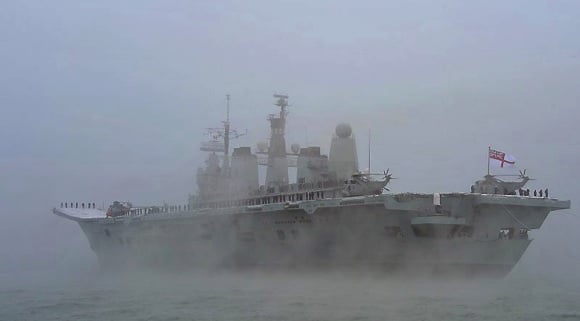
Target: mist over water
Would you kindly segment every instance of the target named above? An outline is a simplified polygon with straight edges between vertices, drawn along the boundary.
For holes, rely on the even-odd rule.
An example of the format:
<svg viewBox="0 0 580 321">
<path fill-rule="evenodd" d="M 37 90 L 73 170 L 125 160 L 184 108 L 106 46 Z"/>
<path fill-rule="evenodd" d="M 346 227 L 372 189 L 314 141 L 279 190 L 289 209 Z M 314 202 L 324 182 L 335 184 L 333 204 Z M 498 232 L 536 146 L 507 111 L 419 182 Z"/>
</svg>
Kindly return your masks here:
<svg viewBox="0 0 580 321">
<path fill-rule="evenodd" d="M 0 293 L 3 305 L 0 318 L 14 320 L 60 320 L 64 319 L 101 320 L 355 320 L 429 320 L 434 319 L 457 320 L 567 320 L 580 318 L 577 298 L 580 294 L 579 288 L 568 283 L 548 281 L 544 279 L 534 280 L 533 284 L 526 278 L 509 277 L 505 280 L 475 279 L 399 278 L 395 276 L 384 276 L 341 273 L 270 273 L 264 272 L 230 273 L 190 273 L 184 274 L 146 273 L 137 271 L 127 274 L 106 275 L 98 274 L 62 282 L 48 279 L 14 288 L 7 286 Z"/>
<path fill-rule="evenodd" d="M 580 5 L 574 1 L 444 2 L 415 1 L 403 3 L 379 1 L 322 3 L 307 1 L 273 3 L 222 1 L 208 3 L 184 1 L 154 2 L 142 1 L 85 3 L 65 0 L 42 2 L 25 0 L 3 3 L 0 12 L 0 247 L 0 320 L 499 320 L 580 320 L 580 233 L 580 219 L 575 208 L 580 202 L 580 137 L 577 133 L 580 74 Z M 552 212 L 540 230 L 530 233 L 534 240 L 510 275 L 504 280 L 421 277 L 328 271 L 305 272 L 225 271 L 178 273 L 142 271 L 103 273 L 78 224 L 55 216 L 49 211 L 63 201 L 107 203 L 113 200 L 131 200 L 136 204 L 183 203 L 195 189 L 195 171 L 205 156 L 197 150 L 204 128 L 219 126 L 225 112 L 225 94 L 232 94 L 232 126 L 250 131 L 233 146 L 253 146 L 269 137 L 266 115 L 274 111 L 271 94 L 278 92 L 290 95 L 287 144 L 320 145 L 326 154 L 334 125 L 349 121 L 358 140 L 359 164 L 366 164 L 366 133 L 371 129 L 373 170 L 390 169 L 398 179 L 389 186 L 393 192 L 433 192 L 468 191 L 472 182 L 485 174 L 488 145 L 517 156 L 518 169 L 528 168 L 532 189 L 549 187 L 553 197 L 572 200 L 572 210 Z"/>
</svg>

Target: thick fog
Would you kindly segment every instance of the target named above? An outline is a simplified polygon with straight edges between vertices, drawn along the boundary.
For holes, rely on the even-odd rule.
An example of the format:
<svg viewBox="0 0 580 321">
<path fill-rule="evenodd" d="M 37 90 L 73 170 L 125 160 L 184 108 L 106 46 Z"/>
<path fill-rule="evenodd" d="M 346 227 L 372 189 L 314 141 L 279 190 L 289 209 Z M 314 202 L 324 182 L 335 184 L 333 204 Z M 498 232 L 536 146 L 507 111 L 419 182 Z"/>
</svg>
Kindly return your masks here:
<svg viewBox="0 0 580 321">
<path fill-rule="evenodd" d="M 390 184 L 392 192 L 416 191 L 421 192 L 468 191 L 471 184 L 486 173 L 488 145 L 516 156 L 518 166 L 535 179 L 529 188 L 549 188 L 553 197 L 572 200 L 572 210 L 552 212 L 514 272 L 580 279 L 576 266 L 580 263 L 580 220 L 575 209 L 580 202 L 577 189 L 580 178 L 580 138 L 578 134 L 580 91 L 580 3 L 573 1 L 404 1 L 332 1 L 162 1 L 5 1 L 0 12 L 0 173 L 0 272 L 4 275 L 28 275 L 42 271 L 90 271 L 97 262 L 78 224 L 53 216 L 51 209 L 63 201 L 108 202 L 115 199 L 131 201 L 136 204 L 185 203 L 188 194 L 195 192 L 195 172 L 205 156 L 198 150 L 205 128 L 220 126 L 225 116 L 225 94 L 232 95 L 231 126 L 249 133 L 234 142 L 234 146 L 253 146 L 269 137 L 268 114 L 277 111 L 271 94 L 282 93 L 290 95 L 286 142 L 320 146 L 327 153 L 334 127 L 340 122 L 350 122 L 357 137 L 360 167 L 367 167 L 367 139 L 371 130 L 372 170 L 390 169 L 398 179 Z"/>
</svg>

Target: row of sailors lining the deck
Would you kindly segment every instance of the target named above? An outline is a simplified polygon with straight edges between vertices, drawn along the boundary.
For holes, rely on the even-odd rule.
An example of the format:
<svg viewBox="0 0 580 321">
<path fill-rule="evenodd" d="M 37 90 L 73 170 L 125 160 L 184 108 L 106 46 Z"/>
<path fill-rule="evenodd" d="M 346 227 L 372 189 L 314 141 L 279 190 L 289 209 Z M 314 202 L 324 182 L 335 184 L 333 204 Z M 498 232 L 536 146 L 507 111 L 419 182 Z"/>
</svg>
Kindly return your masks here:
<svg viewBox="0 0 580 321">
<path fill-rule="evenodd" d="M 534 190 L 533 192 L 533 196 L 536 197 L 542 197 L 549 198 L 549 191 L 547 187 L 545 190 L 540 189 L 538 190 Z M 530 189 L 519 189 L 519 191 L 518 191 L 520 196 L 530 196 Z"/>
<path fill-rule="evenodd" d="M 292 194 L 287 194 L 250 199 L 236 200 L 206 203 L 205 206 L 212 208 L 221 208 L 239 206 L 245 206 L 269 204 L 278 203 L 323 199 L 325 195 L 324 191 L 315 191 L 311 192 Z M 195 208 L 206 207 L 204 206 L 193 206 L 189 205 L 169 205 L 157 207 L 157 206 L 138 208 L 133 208 L 129 209 L 127 214 L 132 215 L 136 215 L 158 213 L 171 213 L 176 212 L 189 211 Z M 60 202 L 60 208 L 67 208 L 96 209 L 96 203 L 72 202 Z"/>
<path fill-rule="evenodd" d="M 84 202 L 78 203 L 80 202 L 63 203 L 62 201 L 60 204 L 60 208 L 79 208 L 86 209 L 84 208 L 91 209 L 96 209 L 96 207 L 95 203 L 89 203 L 91 202 L 86 203 L 86 208 Z M 79 206 L 80 204 L 80 208 Z"/>
<path fill-rule="evenodd" d="M 263 185 L 259 187 L 258 191 L 251 191 L 255 194 L 266 193 L 271 194 L 276 193 L 291 192 L 311 189 L 316 188 L 328 188 L 335 187 L 340 184 L 334 181 L 320 182 L 305 182 L 304 178 L 300 178 L 298 183 L 285 185 L 281 186 L 272 186 L 268 187 Z"/>
<path fill-rule="evenodd" d="M 129 211 L 134 214 L 162 213 L 177 212 L 183 211 L 187 211 L 191 210 L 191 205 L 167 205 L 165 206 L 155 206 L 139 208 L 133 208 Z M 86 202 L 88 203 L 80 202 L 60 202 L 60 208 L 83 209 L 96 209 L 96 204 L 93 202 Z"/>
<path fill-rule="evenodd" d="M 234 200 L 218 202 L 213 202 L 207 203 L 197 207 L 221 208 L 243 206 L 248 206 L 269 204 L 291 202 L 307 200 L 312 200 L 323 199 L 325 195 L 324 191 L 314 191 L 312 192 L 301 193 L 295 194 L 286 194 L 274 196 L 270 196 L 258 198 L 238 200 Z"/>
<path fill-rule="evenodd" d="M 141 207 L 122 209 L 117 214 L 113 214 L 113 212 L 110 207 L 108 213 L 107 211 L 107 216 L 113 217 L 120 216 L 136 216 L 152 214 L 159 213 L 167 213 L 184 212 L 189 211 L 193 208 L 189 205 L 165 205 L 163 206 L 159 206 Z"/>
<path fill-rule="evenodd" d="M 182 212 L 189 211 L 193 208 L 189 205 L 169 205 L 165 206 L 156 207 L 158 206 L 156 206 L 140 208 L 133 208 L 129 210 L 130 214 L 137 215 L 143 215 L 157 213 L 167 213 Z"/>
<path fill-rule="evenodd" d="M 533 196 L 536 197 L 542 197 L 549 198 L 549 192 L 548 188 L 545 189 L 533 190 Z M 512 195 L 516 195 L 516 192 L 512 192 L 508 191 L 505 187 L 503 191 L 501 191 L 499 187 L 494 187 L 493 194 Z M 530 189 L 522 189 L 520 188 L 517 192 L 520 196 L 531 196 L 531 192 Z M 473 184 L 471 187 L 471 193 L 475 193 L 476 188 Z"/>
</svg>

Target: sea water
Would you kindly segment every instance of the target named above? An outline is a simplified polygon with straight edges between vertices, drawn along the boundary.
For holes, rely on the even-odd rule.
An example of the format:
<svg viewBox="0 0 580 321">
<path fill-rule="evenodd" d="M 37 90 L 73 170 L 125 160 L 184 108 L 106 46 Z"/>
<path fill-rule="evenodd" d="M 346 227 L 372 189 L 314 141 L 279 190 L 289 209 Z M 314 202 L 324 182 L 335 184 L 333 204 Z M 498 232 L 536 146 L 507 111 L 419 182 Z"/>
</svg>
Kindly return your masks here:
<svg viewBox="0 0 580 321">
<path fill-rule="evenodd" d="M 415 277 L 327 271 L 305 272 L 226 271 L 212 272 L 182 272 L 178 273 L 134 271 L 114 273 L 106 273 L 89 269 L 68 275 L 60 273 L 32 274 L 24 279 L 16 279 L 7 274 L 0 275 L 0 321 L 65 320 L 308 320 L 580 320 L 580 287 L 577 282 L 568 282 L 564 279 L 548 279 L 514 272 L 504 279 L 472 279 L 429 276 Z"/>
</svg>

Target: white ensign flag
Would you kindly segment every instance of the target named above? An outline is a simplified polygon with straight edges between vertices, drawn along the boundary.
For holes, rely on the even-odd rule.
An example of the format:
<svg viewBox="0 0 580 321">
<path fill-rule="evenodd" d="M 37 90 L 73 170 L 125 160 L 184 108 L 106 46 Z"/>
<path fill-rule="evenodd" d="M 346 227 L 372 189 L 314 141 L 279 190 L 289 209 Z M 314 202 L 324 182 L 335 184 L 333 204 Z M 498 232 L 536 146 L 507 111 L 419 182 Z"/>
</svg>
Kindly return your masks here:
<svg viewBox="0 0 580 321">
<path fill-rule="evenodd" d="M 515 158 L 513 155 L 509 155 L 503 152 L 497 151 L 498 150 L 489 149 L 489 156 L 490 164 L 502 168 L 511 167 L 516 164 L 515 163 Z"/>
</svg>

